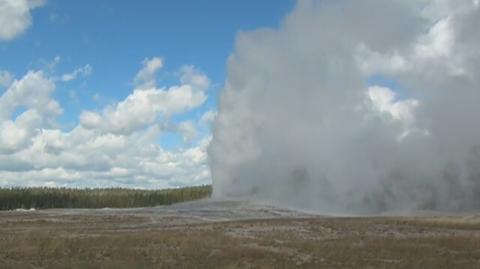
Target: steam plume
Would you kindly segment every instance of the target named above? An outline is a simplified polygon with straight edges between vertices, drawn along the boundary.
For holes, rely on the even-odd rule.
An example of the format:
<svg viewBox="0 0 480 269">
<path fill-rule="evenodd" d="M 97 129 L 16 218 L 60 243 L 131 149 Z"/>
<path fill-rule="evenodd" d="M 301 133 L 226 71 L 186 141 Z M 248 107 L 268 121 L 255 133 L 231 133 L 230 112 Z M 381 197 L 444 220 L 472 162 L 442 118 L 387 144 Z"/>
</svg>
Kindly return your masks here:
<svg viewBox="0 0 480 269">
<path fill-rule="evenodd" d="M 213 178 L 214 196 L 227 197 L 258 198 L 279 204 L 331 213 L 370 213 L 388 210 L 468 210 L 480 208 L 480 34 L 480 6 L 478 0 L 389 0 L 339 0 L 300 1 L 278 29 L 263 29 L 239 34 L 235 50 L 228 63 L 228 77 L 222 94 L 209 153 Z"/>
</svg>

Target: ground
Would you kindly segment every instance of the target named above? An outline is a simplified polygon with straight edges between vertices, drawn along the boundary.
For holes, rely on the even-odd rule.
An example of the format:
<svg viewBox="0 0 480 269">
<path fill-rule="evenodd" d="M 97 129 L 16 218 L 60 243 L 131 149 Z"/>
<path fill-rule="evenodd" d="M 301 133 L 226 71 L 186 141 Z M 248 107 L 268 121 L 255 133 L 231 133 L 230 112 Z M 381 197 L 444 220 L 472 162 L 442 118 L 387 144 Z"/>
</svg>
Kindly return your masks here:
<svg viewBox="0 0 480 269">
<path fill-rule="evenodd" d="M 406 216 L 342 217 L 330 217 L 239 201 L 216 201 L 207 200 L 164 207 L 131 209 L 6 211 L 0 212 L 0 268 L 480 268 L 480 214 L 460 214 L 452 215 L 425 213 Z"/>
</svg>

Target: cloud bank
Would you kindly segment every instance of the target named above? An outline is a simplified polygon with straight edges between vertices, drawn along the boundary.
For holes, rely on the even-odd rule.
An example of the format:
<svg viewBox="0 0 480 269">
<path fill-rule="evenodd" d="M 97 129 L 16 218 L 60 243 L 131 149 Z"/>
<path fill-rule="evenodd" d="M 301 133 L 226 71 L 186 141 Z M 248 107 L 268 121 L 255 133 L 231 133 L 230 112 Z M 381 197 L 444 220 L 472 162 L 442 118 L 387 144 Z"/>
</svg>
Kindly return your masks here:
<svg viewBox="0 0 480 269">
<path fill-rule="evenodd" d="M 207 76 L 191 65 L 180 68 L 176 84 L 169 87 L 158 86 L 154 78 L 158 69 L 152 70 L 150 62 L 145 60 L 142 70 L 150 68 L 148 75 L 142 75 L 142 81 L 150 82 L 137 85 L 125 99 L 96 110 L 85 110 L 79 116 L 78 125 L 69 130 L 60 129 L 57 119 L 63 112 L 61 105 L 54 97 L 58 83 L 65 83 L 79 76 L 90 75 L 92 67 L 88 65 L 64 76 L 60 79 L 52 76 L 50 70 L 40 71 L 31 70 L 21 78 L 16 78 L 5 70 L 0 73 L 5 90 L 0 93 L 0 186 L 112 187 L 161 188 L 206 184 L 211 181 L 207 161 L 206 149 L 211 139 L 207 136 L 197 137 L 197 129 L 204 125 L 200 122 L 188 121 L 178 122 L 171 119 L 175 116 L 181 115 L 201 106 L 206 99 L 210 82 Z M 176 132 L 185 139 L 186 144 L 175 150 L 166 150 L 158 143 L 164 132 Z"/>
<path fill-rule="evenodd" d="M 228 78 L 220 99 L 219 110 L 209 151 L 215 197 L 255 198 L 279 204 L 331 213 L 372 213 L 390 210 L 467 210 L 480 208 L 480 67 L 480 37 L 477 33 L 480 23 L 480 4 L 474 0 L 407 0 L 323 1 L 301 0 L 278 29 L 263 29 L 238 34 L 235 51 L 228 62 Z"/>
</svg>

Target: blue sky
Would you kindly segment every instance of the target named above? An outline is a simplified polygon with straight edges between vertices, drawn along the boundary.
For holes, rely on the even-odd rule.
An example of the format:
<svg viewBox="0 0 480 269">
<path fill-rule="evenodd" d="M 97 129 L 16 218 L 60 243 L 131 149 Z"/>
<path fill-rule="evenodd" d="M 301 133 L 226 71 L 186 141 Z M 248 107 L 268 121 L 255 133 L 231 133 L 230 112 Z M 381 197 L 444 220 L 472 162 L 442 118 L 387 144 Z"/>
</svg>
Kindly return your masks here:
<svg viewBox="0 0 480 269">
<path fill-rule="evenodd" d="M 90 0 L 82 1 L 39 0 L 0 0 L 0 186 L 45 186 L 106 187 L 110 186 L 160 188 L 211 183 L 206 150 L 211 136 L 210 127 L 216 112 L 218 95 L 225 81 L 227 59 L 234 49 L 237 33 L 265 27 L 276 28 L 294 6 L 295 0 L 196 1 L 192 0 L 160 1 L 149 0 L 135 1 Z"/>
<path fill-rule="evenodd" d="M 478 1 L 466 1 L 457 7 L 458 19 L 451 18 L 447 10 L 454 10 L 453 1 L 435 1 L 431 4 L 409 1 L 372 2 L 370 7 L 361 8 L 357 1 L 318 1 L 326 5 L 317 5 L 317 1 L 300 1 L 292 14 L 295 0 L 189 1 L 124 1 L 0 0 L 0 186 L 124 187 L 163 188 L 211 183 L 211 170 L 215 169 L 215 154 L 208 155 L 208 148 L 214 149 L 219 137 L 224 136 L 221 160 L 228 155 L 234 158 L 228 164 L 240 160 L 237 150 L 250 142 L 235 142 L 236 138 L 250 137 L 242 134 L 250 118 L 235 112 L 257 113 L 247 102 L 257 103 L 259 95 L 288 86 L 284 93 L 292 93 L 292 97 L 282 100 L 268 98 L 273 105 L 284 104 L 295 98 L 304 98 L 297 93 L 305 88 L 319 94 L 319 102 L 332 98 L 321 87 L 332 83 L 328 90 L 342 91 L 344 77 L 343 70 L 327 78 L 324 61 L 336 63 L 338 54 L 346 53 L 349 65 L 363 80 L 358 86 L 360 105 L 369 113 L 376 113 L 402 130 L 398 140 L 411 133 L 430 134 L 423 126 L 414 128 L 416 110 L 425 107 L 420 98 L 425 98 L 424 74 L 435 74 L 437 67 L 458 77 L 468 77 L 470 53 L 455 55 L 460 51 L 476 51 L 476 39 L 457 40 L 455 31 L 468 32 L 456 28 L 475 21 L 479 6 Z M 240 61 L 230 61 L 232 95 L 224 99 L 218 131 L 212 139 L 211 127 L 216 115 L 218 97 L 226 80 L 227 60 L 231 54 L 239 55 Z M 288 122 L 292 110 L 285 110 L 285 117 L 274 113 L 270 119 Z M 297 81 L 309 81 L 321 79 L 309 87 L 290 86 Z M 347 16 L 321 15 L 330 12 L 329 3 Z M 415 30 L 404 24 L 405 18 L 414 18 Z M 366 21 L 363 14 L 373 8 L 378 9 Z M 237 33 L 246 31 L 240 42 L 236 43 Z M 316 126 L 319 117 L 314 112 L 313 123 L 307 126 Z M 269 27 L 278 30 L 250 32 Z M 467 42 L 465 49 L 454 42 Z M 264 76 L 270 72 L 281 77 Z M 436 89 L 444 84 L 433 82 Z M 303 121 L 311 115 L 302 115 Z"/>
<path fill-rule="evenodd" d="M 253 0 L 239 1 L 223 1 L 219 0 L 197 1 L 190 0 L 170 1 L 155 1 L 151 0 L 135 1 L 134 7 L 130 1 L 91 0 L 83 1 L 71 1 L 49 0 L 44 6 L 33 11 L 33 25 L 19 37 L 8 42 L 0 42 L 0 69 L 8 70 L 18 76 L 30 69 L 44 68 L 46 62 L 50 63 L 57 55 L 62 59 L 55 69 L 56 74 L 67 73 L 87 64 L 92 65 L 93 73 L 86 78 L 62 85 L 57 85 L 55 96 L 64 105 L 64 114 L 59 118 L 65 129 L 74 126 L 79 112 L 86 108 L 95 108 L 99 105 L 91 99 L 96 93 L 101 99 L 100 105 L 121 100 L 132 91 L 132 79 L 146 57 L 160 56 L 164 59 L 165 67 L 159 78 L 165 85 L 169 83 L 176 69 L 185 64 L 192 64 L 204 72 L 213 81 L 208 100 L 203 107 L 188 116 L 195 117 L 204 110 L 215 108 L 217 95 L 225 79 L 226 59 L 233 49 L 236 32 L 264 27 L 275 27 L 293 6 L 294 1 L 257 1 Z M 75 92 L 75 98 L 70 97 Z"/>
</svg>

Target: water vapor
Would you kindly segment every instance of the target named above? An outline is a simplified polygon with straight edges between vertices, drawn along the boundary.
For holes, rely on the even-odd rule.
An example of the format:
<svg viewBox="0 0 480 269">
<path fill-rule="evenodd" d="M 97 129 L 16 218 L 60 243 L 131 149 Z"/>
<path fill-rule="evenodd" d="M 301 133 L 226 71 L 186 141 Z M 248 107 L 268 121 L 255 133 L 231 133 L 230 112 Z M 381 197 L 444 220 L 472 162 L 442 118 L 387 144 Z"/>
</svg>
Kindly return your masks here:
<svg viewBox="0 0 480 269">
<path fill-rule="evenodd" d="M 480 37 L 480 6 L 478 0 L 388 0 L 339 0 L 307 1 L 298 1 L 294 10 L 277 29 L 263 29 L 240 33 L 237 38 L 236 47 L 228 62 L 228 77 L 222 93 L 209 152 L 215 196 L 265 200 L 277 204 L 330 213 L 376 213 L 391 210 L 471 210 L 480 208 Z"/>
</svg>

